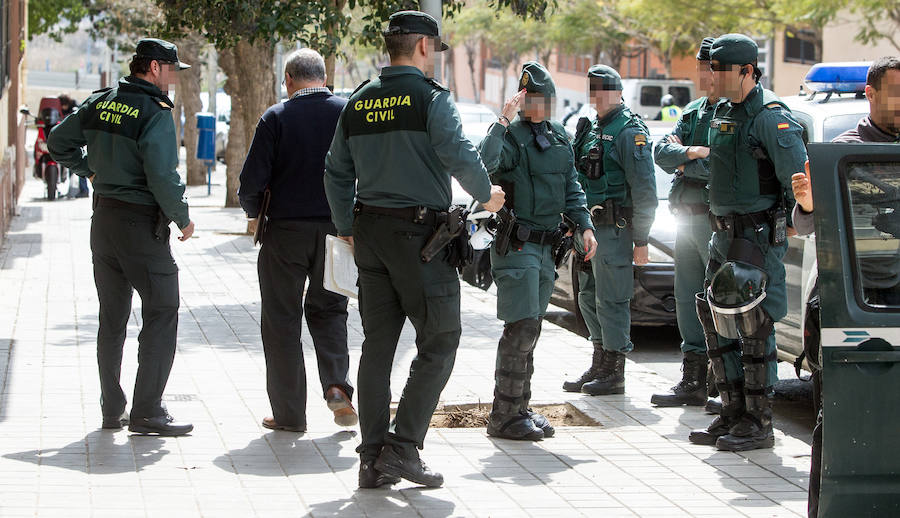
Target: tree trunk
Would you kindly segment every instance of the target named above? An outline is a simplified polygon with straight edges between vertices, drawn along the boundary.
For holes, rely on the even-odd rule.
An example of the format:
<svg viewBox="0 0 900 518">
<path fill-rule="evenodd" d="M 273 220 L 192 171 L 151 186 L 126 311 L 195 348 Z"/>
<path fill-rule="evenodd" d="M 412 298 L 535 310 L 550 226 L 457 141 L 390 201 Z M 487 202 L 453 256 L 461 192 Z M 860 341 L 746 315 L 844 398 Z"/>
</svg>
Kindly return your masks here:
<svg viewBox="0 0 900 518">
<path fill-rule="evenodd" d="M 258 121 L 265 110 L 276 102 L 273 90 L 266 86 L 274 83 L 275 77 L 273 62 L 274 56 L 274 46 L 269 42 L 260 42 L 253 46 L 241 39 L 233 48 L 219 50 L 219 65 L 227 77 L 224 87 L 225 92 L 231 97 L 231 118 L 226 151 L 226 207 L 238 207 L 239 203 L 237 194 L 239 187 L 239 175 Z"/>
<path fill-rule="evenodd" d="M 203 185 L 207 181 L 205 164 L 196 158 L 198 133 L 196 119 L 196 115 L 202 108 L 202 103 L 200 97 L 201 78 L 203 70 L 200 54 L 203 44 L 203 40 L 195 34 L 190 34 L 177 40 L 180 57 L 184 62 L 191 64 L 191 68 L 178 73 L 178 82 L 179 96 L 184 112 L 184 145 L 186 153 L 187 175 L 187 185 Z"/>
<path fill-rule="evenodd" d="M 447 53 L 448 54 L 444 63 L 445 73 L 445 85 L 449 88 L 453 95 L 454 101 L 458 101 L 458 92 L 456 87 L 455 70 L 455 53 L 453 48 L 451 47 Z"/>
<path fill-rule="evenodd" d="M 465 45 L 467 58 L 467 62 L 470 73 L 470 75 L 475 103 L 480 103 L 480 91 L 478 87 L 475 67 L 476 49 L 473 45 Z"/>
<path fill-rule="evenodd" d="M 333 93 L 335 88 L 335 56 L 333 52 L 331 54 L 323 56 L 325 61 L 326 73 L 326 85 Z M 328 0 L 333 2 L 337 13 L 342 13 L 344 7 L 346 3 L 346 0 Z M 334 31 L 333 27 L 329 26 L 325 28 L 328 35 L 333 35 Z"/>
</svg>

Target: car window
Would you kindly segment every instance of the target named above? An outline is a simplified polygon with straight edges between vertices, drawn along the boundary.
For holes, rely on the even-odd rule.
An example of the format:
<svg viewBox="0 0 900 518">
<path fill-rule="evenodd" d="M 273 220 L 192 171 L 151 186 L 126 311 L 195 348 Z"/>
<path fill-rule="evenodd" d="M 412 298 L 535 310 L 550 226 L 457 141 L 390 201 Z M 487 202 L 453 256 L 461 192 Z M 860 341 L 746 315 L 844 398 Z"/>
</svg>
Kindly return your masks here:
<svg viewBox="0 0 900 518">
<path fill-rule="evenodd" d="M 641 88 L 640 99 L 640 104 L 644 106 L 660 106 L 663 93 L 662 86 L 644 86 Z"/>
<path fill-rule="evenodd" d="M 679 106 L 686 106 L 691 100 L 691 96 L 690 89 L 685 86 L 670 86 L 668 89 L 668 93 L 674 96 L 675 104 Z"/>
<path fill-rule="evenodd" d="M 849 205 L 847 212 L 851 220 L 846 223 L 850 230 L 851 250 L 855 264 L 854 284 L 857 297 L 868 307 L 878 309 L 900 309 L 900 162 L 860 162 L 848 164 L 845 169 L 847 191 L 845 198 Z"/>
<path fill-rule="evenodd" d="M 857 126 L 858 122 L 867 114 L 864 113 L 857 113 L 853 114 L 847 114 L 831 116 L 825 119 L 824 123 L 823 142 L 829 142 L 842 133 Z"/>
</svg>

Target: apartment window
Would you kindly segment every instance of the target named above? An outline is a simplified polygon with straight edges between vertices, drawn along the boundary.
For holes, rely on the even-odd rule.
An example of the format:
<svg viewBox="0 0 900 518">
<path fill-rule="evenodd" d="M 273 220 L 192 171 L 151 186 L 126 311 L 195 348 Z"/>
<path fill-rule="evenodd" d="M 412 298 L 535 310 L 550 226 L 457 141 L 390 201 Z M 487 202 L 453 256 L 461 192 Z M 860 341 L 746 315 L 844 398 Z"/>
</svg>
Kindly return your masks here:
<svg viewBox="0 0 900 518">
<path fill-rule="evenodd" d="M 586 74 L 592 64 L 590 56 L 578 56 L 560 53 L 558 55 L 558 71 L 562 72 Z"/>
<path fill-rule="evenodd" d="M 821 59 L 819 50 L 821 47 L 821 39 L 816 31 L 801 29 L 795 29 L 789 28 L 785 30 L 784 62 L 789 62 L 805 64 L 811 64 L 818 63 Z"/>
</svg>

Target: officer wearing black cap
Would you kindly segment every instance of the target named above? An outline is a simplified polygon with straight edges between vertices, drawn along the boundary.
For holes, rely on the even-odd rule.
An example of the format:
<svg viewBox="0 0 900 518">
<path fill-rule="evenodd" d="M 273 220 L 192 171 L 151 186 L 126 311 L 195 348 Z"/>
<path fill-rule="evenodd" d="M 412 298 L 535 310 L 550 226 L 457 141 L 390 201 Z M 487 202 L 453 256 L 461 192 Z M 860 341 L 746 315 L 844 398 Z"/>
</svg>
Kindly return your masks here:
<svg viewBox="0 0 900 518">
<path fill-rule="evenodd" d="M 586 118 L 580 120 L 573 145 L 581 184 L 585 192 L 598 246 L 589 268 L 583 268 L 578 272 L 579 288 L 578 301 L 594 347 L 592 365 L 578 379 L 564 382 L 563 390 L 594 395 L 624 394 L 625 376 L 625 356 L 634 348 L 630 338 L 630 300 L 633 294 L 633 264 L 642 265 L 648 263 L 648 239 L 657 204 L 655 177 L 648 130 L 640 117 L 632 113 L 623 103 L 621 77 L 612 67 L 597 64 L 588 70 L 590 97 L 598 116 L 592 121 Z M 576 235 L 576 246 L 585 252 L 581 239 Z"/>
<path fill-rule="evenodd" d="M 461 332 L 459 280 L 452 255 L 443 250 L 427 257 L 422 252 L 436 231 L 456 224 L 449 215 L 452 176 L 489 211 L 497 211 L 504 202 L 503 190 L 492 185 L 475 147 L 463 135 L 459 116 L 448 89 L 428 77 L 434 70 L 434 53 L 445 49 L 435 19 L 416 10 L 393 13 L 383 37 L 392 63 L 373 81 L 364 83 L 353 93 L 342 112 L 326 162 L 325 187 L 338 235 L 354 245 L 354 257 L 359 270 L 360 311 L 365 335 L 358 376 L 359 416 L 361 432 L 359 486 L 366 489 L 396 482 L 398 476 L 432 488 L 443 484 L 443 476 L 427 468 L 419 456 L 433 411 L 452 370 Z M 390 415 L 392 362 L 400 334 L 407 317 L 415 327 L 417 352 L 392 425 Z"/>
<path fill-rule="evenodd" d="M 698 87 L 706 96 L 698 98 L 686 106 L 673 131 L 654 148 L 655 162 L 667 172 L 675 174 L 669 196 L 669 207 L 678 219 L 675 246 L 675 292 L 677 323 L 681 338 L 681 350 L 683 354 L 682 380 L 666 394 L 653 394 L 651 403 L 658 406 L 704 405 L 707 400 L 707 375 L 708 361 L 703 330 L 697 317 L 695 294 L 703 289 L 711 232 L 708 216 L 709 208 L 708 184 L 709 174 L 709 157 L 708 135 L 710 125 L 718 99 L 712 92 L 712 73 L 709 67 L 710 51 L 714 38 L 708 37 L 702 40 L 697 56 Z"/>
<path fill-rule="evenodd" d="M 169 246 L 169 223 L 174 221 L 183 234 L 178 240 L 186 241 L 194 231 L 184 196 L 185 186 L 176 170 L 178 163 L 178 147 L 171 109 L 173 104 L 164 92 L 175 82 L 174 73 L 190 66 L 179 61 L 175 45 L 159 39 L 140 40 L 130 65 L 131 75 L 121 79 L 117 86 L 97 91 L 84 102 L 81 108 L 53 129 L 48 140 L 51 156 L 76 174 L 91 179 L 95 192 L 91 237 L 94 272 L 99 301 L 98 360 L 100 375 L 103 428 L 116 429 L 127 424 L 131 432 L 181 436 L 193 430 L 192 424 L 175 422 L 165 409 L 162 398 L 175 353 L 179 302 L 178 271 Z M 130 418 L 125 412 L 126 398 L 119 383 L 122 353 L 134 288 L 142 299 L 143 328 L 139 336 L 139 363 Z"/>
<path fill-rule="evenodd" d="M 713 235 L 710 244 L 710 257 L 706 272 L 706 291 L 697 294 L 697 307 L 717 388 L 722 398 L 722 413 L 705 429 L 692 431 L 688 439 L 695 444 L 715 445 L 719 450 L 740 451 L 773 447 L 772 400 L 777 373 L 774 324 L 788 313 L 783 258 L 787 250 L 788 215 L 793 205 L 793 197 L 790 190 L 792 174 L 803 171 L 806 155 L 801 126 L 790 114 L 788 107 L 773 93 L 758 84 L 762 73 L 757 66 L 758 45 L 750 38 L 740 34 L 727 34 L 715 39 L 710 51 L 714 90 L 723 101 L 717 105 L 709 130 L 710 164 L 709 197 Z"/>
</svg>

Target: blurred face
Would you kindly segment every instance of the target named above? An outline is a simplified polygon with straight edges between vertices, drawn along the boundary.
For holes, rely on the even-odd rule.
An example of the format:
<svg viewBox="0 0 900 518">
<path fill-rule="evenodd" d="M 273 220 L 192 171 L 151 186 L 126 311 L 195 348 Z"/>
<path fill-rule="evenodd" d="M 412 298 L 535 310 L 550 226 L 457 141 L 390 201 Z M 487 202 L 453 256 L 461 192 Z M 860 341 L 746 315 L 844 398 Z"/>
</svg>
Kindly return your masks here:
<svg viewBox="0 0 900 518">
<path fill-rule="evenodd" d="M 422 47 L 422 51 L 424 55 L 423 68 L 426 77 L 433 77 L 437 67 L 437 63 L 440 56 L 439 50 L 441 45 L 440 40 L 430 37 L 423 37 L 419 43 Z"/>
<path fill-rule="evenodd" d="M 551 118 L 553 101 L 553 97 L 538 93 L 526 93 L 520 112 L 520 118 L 534 122 L 540 122 Z"/>
<path fill-rule="evenodd" d="M 715 60 L 710 61 L 713 78 L 713 96 L 721 98 L 726 98 L 734 102 L 742 102 L 748 93 L 755 87 L 756 83 L 753 74 L 753 65 L 747 64 L 743 65 L 723 64 Z M 741 74 L 742 70 L 746 73 Z"/>
<path fill-rule="evenodd" d="M 177 72 L 175 64 L 158 61 L 152 61 L 150 69 L 151 82 L 164 92 L 174 92 L 177 79 Z"/>
<path fill-rule="evenodd" d="M 590 99 L 592 104 L 599 115 L 607 113 L 622 103 L 622 91 L 615 89 L 608 85 L 604 85 L 601 81 L 590 80 Z"/>
<path fill-rule="evenodd" d="M 865 89 L 866 96 L 870 103 L 871 119 L 879 126 L 891 133 L 900 133 L 900 70 L 890 69 L 883 76 L 877 89 L 867 85 Z"/>
<path fill-rule="evenodd" d="M 698 83 L 698 88 L 701 94 L 707 96 L 712 96 L 713 92 L 713 73 L 710 67 L 710 61 L 697 61 Z"/>
</svg>

